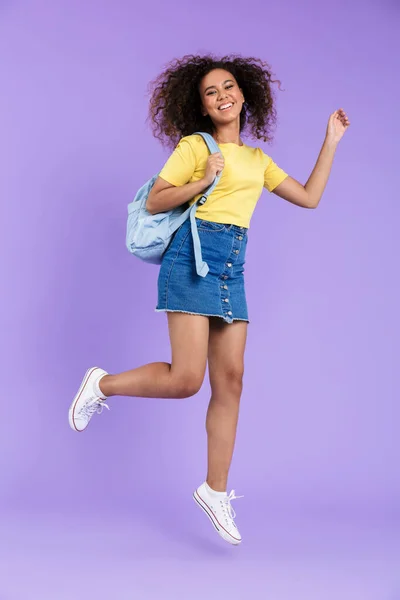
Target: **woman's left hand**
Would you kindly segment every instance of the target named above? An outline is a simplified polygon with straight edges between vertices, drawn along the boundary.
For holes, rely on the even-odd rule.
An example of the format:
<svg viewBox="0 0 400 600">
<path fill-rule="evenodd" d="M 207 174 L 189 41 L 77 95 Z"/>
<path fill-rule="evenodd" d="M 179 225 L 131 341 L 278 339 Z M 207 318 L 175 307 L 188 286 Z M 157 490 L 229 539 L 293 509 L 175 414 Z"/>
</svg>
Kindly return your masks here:
<svg viewBox="0 0 400 600">
<path fill-rule="evenodd" d="M 350 124 L 350 122 L 344 110 L 343 109 L 339 109 L 330 115 L 327 128 L 326 138 L 328 142 L 337 144 L 343 136 Z"/>
</svg>

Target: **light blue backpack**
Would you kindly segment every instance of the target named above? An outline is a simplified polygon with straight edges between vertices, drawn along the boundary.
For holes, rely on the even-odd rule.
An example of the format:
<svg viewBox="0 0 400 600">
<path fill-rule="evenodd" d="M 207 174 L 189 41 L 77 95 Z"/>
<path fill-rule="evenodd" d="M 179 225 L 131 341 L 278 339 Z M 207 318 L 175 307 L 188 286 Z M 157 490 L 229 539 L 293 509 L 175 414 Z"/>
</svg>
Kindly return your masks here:
<svg viewBox="0 0 400 600">
<path fill-rule="evenodd" d="M 201 247 L 195 217 L 198 206 L 204 204 L 218 183 L 221 175 L 217 176 L 211 185 L 193 205 L 185 209 L 184 205 L 171 210 L 153 215 L 146 208 L 146 202 L 150 192 L 158 176 L 158 173 L 145 183 L 138 191 L 133 201 L 128 206 L 128 214 L 126 238 L 126 246 L 131 253 L 146 262 L 160 265 L 164 253 L 169 245 L 175 232 L 189 217 L 191 221 L 191 230 L 193 241 L 197 275 L 204 277 L 208 274 L 209 267 L 202 259 Z M 210 153 L 221 152 L 213 137 L 209 133 L 196 132 L 202 136 Z"/>
</svg>

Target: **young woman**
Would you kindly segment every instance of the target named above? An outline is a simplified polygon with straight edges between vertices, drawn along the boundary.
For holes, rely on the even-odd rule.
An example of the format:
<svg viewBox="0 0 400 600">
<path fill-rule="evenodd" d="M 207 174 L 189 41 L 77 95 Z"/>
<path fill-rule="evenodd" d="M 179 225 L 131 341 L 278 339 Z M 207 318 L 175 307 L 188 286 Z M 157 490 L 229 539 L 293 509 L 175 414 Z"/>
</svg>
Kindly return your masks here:
<svg viewBox="0 0 400 600">
<path fill-rule="evenodd" d="M 246 129 L 253 138 L 269 142 L 275 117 L 272 85 L 274 81 L 269 66 L 259 59 L 230 56 L 219 59 L 212 56 L 187 56 L 174 62 L 153 82 L 150 112 L 154 135 L 163 143 L 175 148 L 156 181 L 148 199 L 147 208 L 153 214 L 196 201 L 222 171 L 221 179 L 207 201 L 197 209 L 196 219 L 203 257 L 210 269 L 204 278 L 196 273 L 190 222 L 186 221 L 177 231 L 164 255 L 159 274 L 157 310 L 167 312 L 172 356 L 171 363 L 155 362 L 113 376 L 97 366 L 88 370 L 70 408 L 69 421 L 74 431 L 83 431 L 95 413 L 107 407 L 106 398 L 117 395 L 138 397 L 183 398 L 192 396 L 200 390 L 208 363 L 212 394 L 206 417 L 208 444 L 208 469 L 206 479 L 193 494 L 195 501 L 206 513 L 223 539 L 235 545 L 241 542 L 231 502 L 236 497 L 233 490 L 227 495 L 227 481 L 234 448 L 242 386 L 248 318 L 243 271 L 250 220 L 263 187 L 292 203 L 308 209 L 317 207 L 327 182 L 338 143 L 349 126 L 349 121 L 342 108 L 330 115 L 324 141 L 316 164 L 305 186 L 289 176 L 262 150 L 244 143 L 241 136 Z M 196 131 L 210 132 L 219 146 L 221 152 L 210 155 L 203 139 Z"/>
</svg>

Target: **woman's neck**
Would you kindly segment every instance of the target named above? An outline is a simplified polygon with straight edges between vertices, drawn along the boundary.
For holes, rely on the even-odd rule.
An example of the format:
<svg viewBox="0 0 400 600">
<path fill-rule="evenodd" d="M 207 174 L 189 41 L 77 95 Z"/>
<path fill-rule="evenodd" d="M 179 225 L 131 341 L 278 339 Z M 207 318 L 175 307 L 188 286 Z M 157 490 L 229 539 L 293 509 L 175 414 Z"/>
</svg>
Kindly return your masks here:
<svg viewBox="0 0 400 600">
<path fill-rule="evenodd" d="M 229 126 L 222 128 L 220 128 L 214 132 L 214 137 L 218 144 L 225 144 L 230 143 L 235 144 L 242 147 L 243 143 L 240 137 L 240 131 L 235 122 L 233 127 Z"/>
</svg>

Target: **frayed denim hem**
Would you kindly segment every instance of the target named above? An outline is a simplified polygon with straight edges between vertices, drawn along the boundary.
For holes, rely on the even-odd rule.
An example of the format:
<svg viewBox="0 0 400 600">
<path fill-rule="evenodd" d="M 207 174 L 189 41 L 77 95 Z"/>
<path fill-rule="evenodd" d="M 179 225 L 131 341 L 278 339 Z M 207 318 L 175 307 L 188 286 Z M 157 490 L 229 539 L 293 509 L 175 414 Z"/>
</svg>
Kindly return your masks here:
<svg viewBox="0 0 400 600">
<path fill-rule="evenodd" d="M 194 315 L 196 316 L 215 317 L 223 319 L 226 323 L 230 324 L 234 322 L 235 321 L 243 321 L 249 323 L 251 322 L 247 319 L 235 318 L 229 320 L 220 315 L 210 314 L 198 313 L 187 311 L 180 310 L 164 309 L 157 309 L 156 307 L 155 312 L 167 312 L 180 313 Z"/>
</svg>

